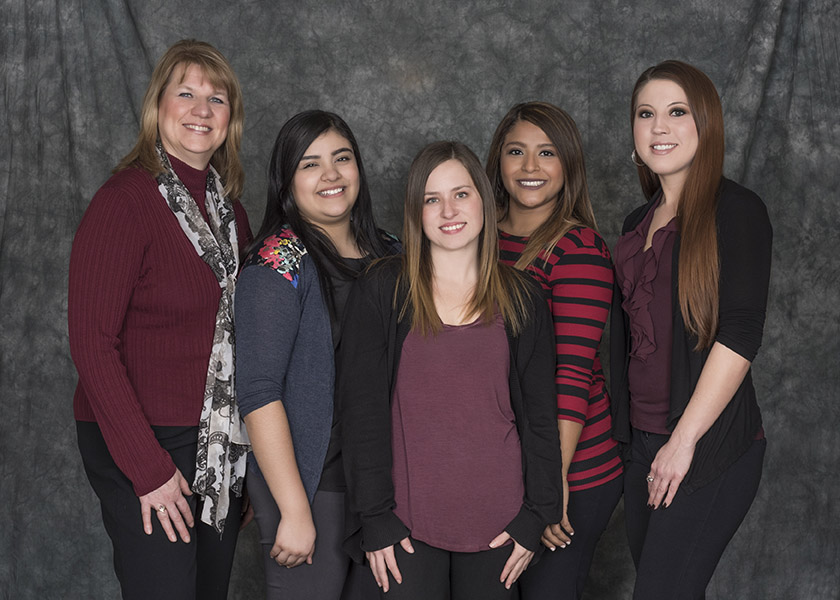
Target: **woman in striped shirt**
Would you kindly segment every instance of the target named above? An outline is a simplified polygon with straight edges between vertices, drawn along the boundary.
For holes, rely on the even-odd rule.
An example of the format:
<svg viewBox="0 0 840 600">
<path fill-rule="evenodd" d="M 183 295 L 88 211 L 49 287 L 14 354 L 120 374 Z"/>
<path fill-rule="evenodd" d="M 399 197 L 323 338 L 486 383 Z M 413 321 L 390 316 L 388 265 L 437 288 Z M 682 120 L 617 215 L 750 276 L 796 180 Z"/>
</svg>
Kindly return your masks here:
<svg viewBox="0 0 840 600">
<path fill-rule="evenodd" d="M 542 285 L 553 316 L 556 351 L 556 384 L 558 429 L 563 455 L 564 504 L 563 521 L 546 527 L 542 541 L 551 551 L 523 575 L 520 582 L 522 599 L 581 599 L 596 545 L 621 495 L 623 470 L 616 441 L 612 440 L 610 406 L 598 350 L 611 303 L 613 272 L 608 246 L 597 232 L 588 193 L 581 140 L 573 119 L 560 108 L 540 101 L 515 105 L 498 125 L 490 147 L 486 171 L 493 186 L 500 217 L 498 224 L 501 261 L 527 271 Z"/>
</svg>

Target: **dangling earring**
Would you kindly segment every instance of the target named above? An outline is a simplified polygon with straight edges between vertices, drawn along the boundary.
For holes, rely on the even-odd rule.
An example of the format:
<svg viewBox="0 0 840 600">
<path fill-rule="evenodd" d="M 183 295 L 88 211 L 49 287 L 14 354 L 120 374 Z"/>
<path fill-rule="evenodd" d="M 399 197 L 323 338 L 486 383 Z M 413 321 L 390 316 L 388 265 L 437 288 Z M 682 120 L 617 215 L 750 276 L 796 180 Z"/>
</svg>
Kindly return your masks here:
<svg viewBox="0 0 840 600">
<path fill-rule="evenodd" d="M 635 147 L 631 153 L 631 161 L 638 167 L 642 167 L 646 166 L 645 163 L 641 162 L 637 162 L 637 156 Z"/>
</svg>

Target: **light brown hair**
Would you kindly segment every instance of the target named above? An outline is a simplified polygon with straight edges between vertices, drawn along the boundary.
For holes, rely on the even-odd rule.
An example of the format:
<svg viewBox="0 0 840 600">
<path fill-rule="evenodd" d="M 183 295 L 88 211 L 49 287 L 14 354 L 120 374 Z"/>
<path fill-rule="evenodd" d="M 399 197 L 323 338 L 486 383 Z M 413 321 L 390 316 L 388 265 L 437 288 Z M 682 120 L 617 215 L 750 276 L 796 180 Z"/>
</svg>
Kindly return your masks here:
<svg viewBox="0 0 840 600">
<path fill-rule="evenodd" d="M 482 201 L 484 222 L 478 243 L 478 256 L 479 276 L 475 289 L 465 311 L 466 314 L 477 314 L 484 324 L 492 324 L 495 313 L 500 312 L 515 334 L 521 330 L 527 316 L 524 276 L 499 261 L 495 205 L 490 184 L 476 155 L 463 143 L 451 141 L 439 141 L 428 145 L 417 154 L 409 170 L 406 188 L 403 235 L 404 255 L 400 281 L 408 290 L 408 295 L 400 313 L 400 318 L 404 318 L 410 307 L 412 316 L 412 329 L 426 335 L 440 332 L 442 325 L 435 306 L 433 294 L 433 270 L 429 241 L 423 232 L 422 219 L 426 184 L 429 176 L 436 167 L 449 160 L 458 160 L 468 172 Z"/>
<path fill-rule="evenodd" d="M 519 269 L 526 269 L 542 251 L 550 253 L 562 237 L 573 227 L 583 225 L 597 230 L 588 190 L 582 144 L 579 132 L 572 117 L 558 107 L 545 102 L 527 102 L 514 105 L 501 120 L 493 136 L 488 154 L 486 172 L 492 186 L 500 220 L 506 216 L 510 205 L 510 195 L 504 184 L 500 167 L 504 143 L 508 134 L 519 121 L 529 122 L 543 131 L 557 150 L 564 178 L 564 183 L 550 215 L 531 235 L 522 254 L 514 266 Z"/>
<path fill-rule="evenodd" d="M 642 73 L 635 85 L 631 102 L 631 129 L 636 119 L 638 95 L 643 87 L 652 80 L 669 80 L 680 86 L 686 95 L 690 111 L 697 129 L 698 145 L 680 196 L 676 215 L 680 234 L 678 274 L 678 294 L 681 313 L 688 331 L 698 338 L 695 350 L 711 347 L 718 328 L 719 280 L 720 273 L 716 223 L 716 209 L 723 168 L 725 144 L 721 101 L 716 89 L 709 77 L 695 67 L 680 61 L 668 60 L 649 68 Z M 648 200 L 660 189 L 659 177 L 643 164 L 637 168 L 642 189 Z"/>
<path fill-rule="evenodd" d="M 210 163 L 218 171 L 224 185 L 225 193 L 236 200 L 241 196 L 244 185 L 244 171 L 240 163 L 239 154 L 244 123 L 244 111 L 240 84 L 230 64 L 220 52 L 208 43 L 190 39 L 179 41 L 169 48 L 159 60 L 154 70 L 143 100 L 138 138 L 133 148 L 115 168 L 114 173 L 133 166 L 145 170 L 156 177 L 163 169 L 154 147 L 159 137 L 158 126 L 159 102 L 164 91 L 177 73 L 183 78 L 189 65 L 197 65 L 212 85 L 226 91 L 230 108 L 230 117 L 226 139 L 211 157 Z"/>
</svg>

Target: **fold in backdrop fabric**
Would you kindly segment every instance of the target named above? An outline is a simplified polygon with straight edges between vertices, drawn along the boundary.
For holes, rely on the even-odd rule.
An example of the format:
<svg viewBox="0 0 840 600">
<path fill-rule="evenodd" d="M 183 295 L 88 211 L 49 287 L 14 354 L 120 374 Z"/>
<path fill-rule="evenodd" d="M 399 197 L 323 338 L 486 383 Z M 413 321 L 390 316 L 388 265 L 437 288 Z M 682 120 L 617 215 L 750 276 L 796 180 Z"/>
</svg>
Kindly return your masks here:
<svg viewBox="0 0 840 600">
<path fill-rule="evenodd" d="M 722 95 L 727 132 L 726 174 L 757 192 L 767 204 L 775 230 L 773 275 L 764 341 L 753 372 L 769 438 L 764 477 L 755 505 L 718 566 L 708 599 L 834 599 L 840 586 L 839 449 L 838 315 L 840 144 L 840 42 L 840 9 L 834 0 L 639 1 L 554 1 L 370 2 L 156 2 L 129 0 L 0 0 L 3 105 L 0 111 L 0 439 L 0 596 L 7 598 L 114 598 L 119 594 L 97 501 L 86 481 L 76 447 L 71 401 L 77 375 L 69 355 L 66 327 L 67 266 L 73 234 L 92 195 L 134 143 L 143 94 L 156 59 L 176 40 L 191 36 L 215 44 L 231 61 L 242 82 L 247 116 L 242 156 L 248 178 L 243 202 L 255 228 L 262 220 L 268 155 L 281 122 L 302 109 L 321 108 L 341 113 L 359 138 L 380 224 L 399 233 L 404 179 L 411 158 L 428 140 L 459 138 L 483 156 L 498 120 L 515 102 L 538 99 L 557 103 L 575 118 L 583 136 L 594 209 L 603 235 L 614 245 L 623 215 L 643 201 L 630 156 L 629 93 L 643 68 L 670 57 L 692 62 L 710 75 Z M 634 578 L 618 509 L 601 543 L 591 573 L 587 598 L 627 598 Z M 241 536 L 230 598 L 261 597 L 262 575 L 253 527 Z"/>
</svg>

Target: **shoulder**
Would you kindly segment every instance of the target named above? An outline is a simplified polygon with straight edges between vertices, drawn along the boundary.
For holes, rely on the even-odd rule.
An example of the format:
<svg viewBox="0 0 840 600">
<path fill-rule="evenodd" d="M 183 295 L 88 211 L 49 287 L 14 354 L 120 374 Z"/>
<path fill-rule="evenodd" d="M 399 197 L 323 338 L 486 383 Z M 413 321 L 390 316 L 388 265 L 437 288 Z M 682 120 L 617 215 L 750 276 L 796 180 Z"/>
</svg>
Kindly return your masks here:
<svg viewBox="0 0 840 600">
<path fill-rule="evenodd" d="M 377 229 L 377 232 L 388 251 L 388 255 L 393 255 L 402 253 L 403 251 L 402 243 L 396 235 L 381 229 Z"/>
<path fill-rule="evenodd" d="M 358 285 L 365 288 L 374 289 L 380 287 L 391 287 L 398 277 L 402 269 L 402 256 L 398 255 L 392 255 L 375 260 L 361 273 L 357 279 Z"/>
<path fill-rule="evenodd" d="M 625 219 L 623 225 L 621 232 L 622 234 L 628 232 L 639 224 L 647 213 L 651 206 L 651 201 L 649 201 L 644 204 L 639 206 L 629 213 Z"/>
<path fill-rule="evenodd" d="M 289 228 L 284 228 L 277 233 L 267 237 L 258 248 L 253 251 L 246 259 L 243 268 L 255 266 L 263 266 L 276 272 L 289 281 L 294 287 L 298 285 L 302 261 L 307 251 L 301 240 Z"/>
<path fill-rule="evenodd" d="M 555 251 L 559 251 L 565 254 L 592 254 L 593 252 L 609 257 L 609 248 L 607 244 L 598 232 L 586 226 L 577 226 L 570 230 L 560 239 L 555 247 Z"/>
<path fill-rule="evenodd" d="M 736 182 L 723 178 L 721 182 L 718 199 L 717 212 L 719 219 L 756 219 L 769 222 L 766 206 L 759 196 L 754 192 Z"/>
</svg>

